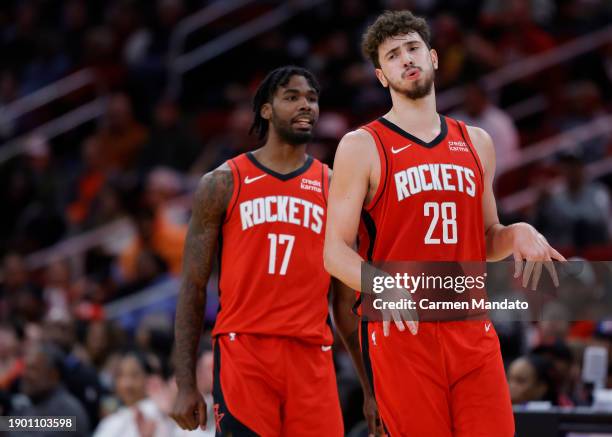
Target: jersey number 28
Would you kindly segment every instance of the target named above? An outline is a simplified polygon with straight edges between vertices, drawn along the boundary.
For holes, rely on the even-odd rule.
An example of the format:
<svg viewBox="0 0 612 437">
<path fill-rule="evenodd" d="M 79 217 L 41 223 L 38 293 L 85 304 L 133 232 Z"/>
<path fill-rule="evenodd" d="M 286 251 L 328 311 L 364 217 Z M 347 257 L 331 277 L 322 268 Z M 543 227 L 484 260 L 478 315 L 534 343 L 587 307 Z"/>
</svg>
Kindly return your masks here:
<svg viewBox="0 0 612 437">
<path fill-rule="evenodd" d="M 457 220 L 456 203 L 452 202 L 445 202 L 441 203 L 435 202 L 426 202 L 424 205 L 424 216 L 432 216 L 432 219 L 424 239 L 425 244 L 441 244 L 440 238 L 433 238 L 432 236 L 441 216 L 442 220 L 442 243 L 447 244 L 457 244 Z"/>
</svg>

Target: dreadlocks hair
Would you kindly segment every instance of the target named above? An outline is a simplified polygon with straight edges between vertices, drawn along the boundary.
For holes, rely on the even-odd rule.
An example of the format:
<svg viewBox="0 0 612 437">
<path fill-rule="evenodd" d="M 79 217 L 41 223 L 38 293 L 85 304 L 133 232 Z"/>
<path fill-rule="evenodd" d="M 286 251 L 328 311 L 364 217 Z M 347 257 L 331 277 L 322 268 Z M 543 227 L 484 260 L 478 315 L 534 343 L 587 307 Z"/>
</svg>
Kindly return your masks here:
<svg viewBox="0 0 612 437">
<path fill-rule="evenodd" d="M 254 116 L 253 121 L 248 134 L 256 133 L 260 142 L 267 136 L 269 128 L 269 121 L 261 117 L 261 108 L 266 103 L 270 103 L 279 86 L 286 86 L 293 75 L 303 76 L 308 82 L 311 87 L 316 91 L 317 95 L 320 93 L 320 86 L 314 74 L 303 68 L 295 66 L 284 66 L 271 71 L 260 84 L 253 100 L 253 108 Z"/>
</svg>

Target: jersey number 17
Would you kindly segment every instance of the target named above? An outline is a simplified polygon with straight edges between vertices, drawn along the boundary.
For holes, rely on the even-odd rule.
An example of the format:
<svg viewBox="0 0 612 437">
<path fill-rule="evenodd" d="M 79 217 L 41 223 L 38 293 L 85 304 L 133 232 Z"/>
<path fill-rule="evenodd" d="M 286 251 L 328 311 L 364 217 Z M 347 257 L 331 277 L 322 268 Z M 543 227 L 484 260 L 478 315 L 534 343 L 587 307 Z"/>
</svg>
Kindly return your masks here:
<svg viewBox="0 0 612 437">
<path fill-rule="evenodd" d="M 282 275 L 286 275 L 287 269 L 291 255 L 295 240 L 295 236 L 286 234 L 279 234 L 269 233 L 268 238 L 270 242 L 268 274 L 276 274 L 277 254 L 279 252 L 278 247 L 287 245 L 286 246 L 278 274 Z"/>
</svg>

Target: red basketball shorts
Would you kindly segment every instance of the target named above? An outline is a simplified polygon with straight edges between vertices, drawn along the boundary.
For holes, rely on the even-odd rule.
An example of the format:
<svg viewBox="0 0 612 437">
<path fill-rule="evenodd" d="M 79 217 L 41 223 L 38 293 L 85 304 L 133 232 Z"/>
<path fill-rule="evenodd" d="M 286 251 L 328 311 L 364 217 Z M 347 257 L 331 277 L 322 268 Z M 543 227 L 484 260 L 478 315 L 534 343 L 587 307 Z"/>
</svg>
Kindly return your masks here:
<svg viewBox="0 0 612 437">
<path fill-rule="evenodd" d="M 214 371 L 213 390 L 215 417 L 218 435 L 274 437 L 272 436 L 323 436 L 338 437 L 343 435 L 343 425 L 333 364 L 331 346 L 308 344 L 296 339 L 242 334 L 216 336 L 214 344 Z"/>
<path fill-rule="evenodd" d="M 370 377 L 381 418 L 389 435 L 395 437 L 512 437 L 514 433 L 514 418 L 497 335 L 490 321 L 420 322 L 418 334 L 414 337 L 409 331 L 399 332 L 392 322 L 389 337 L 383 337 L 382 322 L 362 322 L 360 332 L 361 344 L 364 361 Z"/>
</svg>

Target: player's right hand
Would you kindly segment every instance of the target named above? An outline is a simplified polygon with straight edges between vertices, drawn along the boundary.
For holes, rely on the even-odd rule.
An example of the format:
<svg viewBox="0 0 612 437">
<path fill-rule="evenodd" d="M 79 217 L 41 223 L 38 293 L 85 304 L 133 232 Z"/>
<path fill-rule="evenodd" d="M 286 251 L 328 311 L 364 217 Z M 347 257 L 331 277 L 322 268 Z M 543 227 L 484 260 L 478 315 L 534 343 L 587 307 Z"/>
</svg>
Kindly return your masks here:
<svg viewBox="0 0 612 437">
<path fill-rule="evenodd" d="M 416 312 L 409 309 L 404 309 L 400 310 L 394 309 L 387 309 L 382 310 L 383 326 L 383 334 L 386 338 L 390 333 L 391 320 L 393 322 L 398 330 L 403 332 L 407 327 L 413 336 L 418 333 L 418 316 Z M 398 302 L 402 299 L 411 299 L 411 294 L 403 289 L 396 288 L 386 291 L 386 300 Z"/>
<path fill-rule="evenodd" d="M 170 416 L 182 429 L 189 430 L 194 430 L 199 426 L 204 431 L 207 419 L 206 410 L 206 403 L 203 397 L 195 386 L 191 389 L 179 389 L 172 412 Z"/>
</svg>

